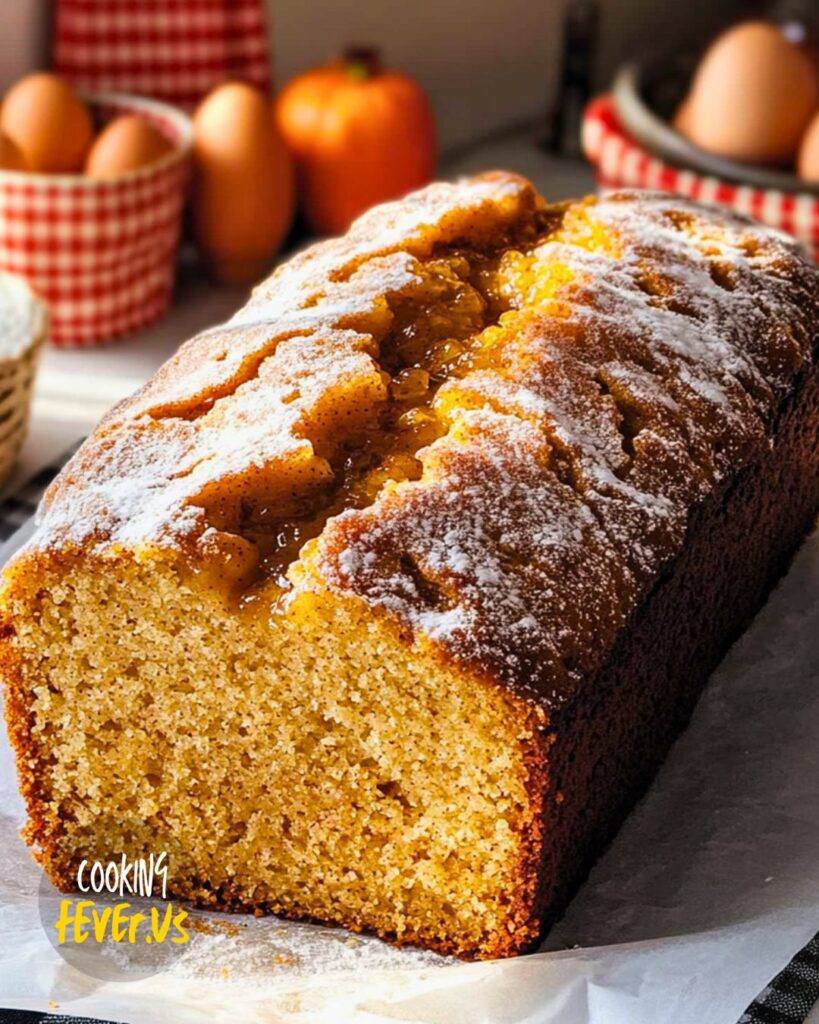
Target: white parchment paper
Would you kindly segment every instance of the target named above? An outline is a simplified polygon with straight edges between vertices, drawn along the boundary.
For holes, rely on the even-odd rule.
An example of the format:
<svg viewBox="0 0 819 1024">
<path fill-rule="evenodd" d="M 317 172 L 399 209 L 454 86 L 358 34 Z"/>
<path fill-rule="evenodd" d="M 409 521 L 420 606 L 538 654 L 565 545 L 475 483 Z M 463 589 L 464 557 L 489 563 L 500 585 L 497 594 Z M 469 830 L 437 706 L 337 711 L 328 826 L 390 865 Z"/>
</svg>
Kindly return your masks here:
<svg viewBox="0 0 819 1024">
<path fill-rule="evenodd" d="M 465 965 L 421 952 L 395 950 L 376 940 L 351 936 L 344 931 L 266 919 L 200 914 L 201 927 L 170 968 L 152 977 L 130 982 L 98 982 L 69 967 L 53 950 L 40 923 L 37 896 L 42 874 L 18 837 L 22 809 L 7 741 L 0 741 L 0 1006 L 88 1015 L 130 1022 L 366 1022 L 407 1021 L 440 1024 L 734 1024 L 749 1002 L 819 928 L 819 535 L 813 534 L 761 614 L 712 679 L 689 728 L 677 744 L 648 795 L 634 812 L 540 952 L 517 960 Z"/>
</svg>

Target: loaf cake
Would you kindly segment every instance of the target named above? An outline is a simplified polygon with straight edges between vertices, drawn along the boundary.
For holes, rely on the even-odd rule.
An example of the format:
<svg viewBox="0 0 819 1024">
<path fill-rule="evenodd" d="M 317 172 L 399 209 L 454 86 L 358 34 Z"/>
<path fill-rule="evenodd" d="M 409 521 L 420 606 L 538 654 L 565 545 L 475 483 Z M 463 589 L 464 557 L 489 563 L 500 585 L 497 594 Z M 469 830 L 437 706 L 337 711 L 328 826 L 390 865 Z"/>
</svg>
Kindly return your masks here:
<svg viewBox="0 0 819 1024">
<path fill-rule="evenodd" d="M 792 241 L 737 216 L 657 193 L 626 193 L 548 206 L 525 179 L 498 173 L 429 188 L 364 215 L 344 238 L 315 245 L 276 271 L 231 320 L 188 341 L 144 388 L 112 410 L 48 490 L 34 538 L 4 571 L 0 654 L 7 718 L 29 816 L 26 837 L 54 883 L 70 890 L 80 860 L 169 854 L 168 893 L 208 907 L 318 920 L 466 958 L 503 957 L 531 949 L 563 908 L 685 724 L 707 676 L 759 606 L 812 522 L 819 505 L 819 375 L 816 368 L 819 273 Z"/>
</svg>

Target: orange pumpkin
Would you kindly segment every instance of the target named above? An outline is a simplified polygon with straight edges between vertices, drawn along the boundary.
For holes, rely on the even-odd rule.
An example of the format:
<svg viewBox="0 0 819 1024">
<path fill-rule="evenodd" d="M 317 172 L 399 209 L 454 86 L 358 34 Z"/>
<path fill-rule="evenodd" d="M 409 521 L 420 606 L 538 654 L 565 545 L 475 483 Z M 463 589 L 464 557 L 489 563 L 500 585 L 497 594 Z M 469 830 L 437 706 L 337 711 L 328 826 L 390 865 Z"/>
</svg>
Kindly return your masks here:
<svg viewBox="0 0 819 1024">
<path fill-rule="evenodd" d="M 433 176 L 435 165 L 435 130 L 432 112 L 422 89 L 406 75 L 383 70 L 375 50 L 349 50 L 339 63 L 303 73 L 288 84 L 275 102 L 274 115 L 278 126 L 295 159 L 301 207 L 311 229 L 318 234 L 343 233 L 358 215 L 376 203 L 399 197 L 427 183 Z"/>
</svg>

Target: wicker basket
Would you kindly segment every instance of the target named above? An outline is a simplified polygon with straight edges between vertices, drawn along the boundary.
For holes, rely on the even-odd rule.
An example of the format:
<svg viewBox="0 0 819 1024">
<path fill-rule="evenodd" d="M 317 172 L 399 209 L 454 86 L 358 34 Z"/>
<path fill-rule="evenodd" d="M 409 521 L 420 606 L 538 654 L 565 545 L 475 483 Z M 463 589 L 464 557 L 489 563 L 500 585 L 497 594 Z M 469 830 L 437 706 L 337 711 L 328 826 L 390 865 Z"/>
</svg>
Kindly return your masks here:
<svg viewBox="0 0 819 1024">
<path fill-rule="evenodd" d="M 0 487 L 6 482 L 18 456 L 27 431 L 33 386 L 41 348 L 48 332 L 48 320 L 44 307 L 33 295 L 23 279 L 0 272 Z"/>
</svg>

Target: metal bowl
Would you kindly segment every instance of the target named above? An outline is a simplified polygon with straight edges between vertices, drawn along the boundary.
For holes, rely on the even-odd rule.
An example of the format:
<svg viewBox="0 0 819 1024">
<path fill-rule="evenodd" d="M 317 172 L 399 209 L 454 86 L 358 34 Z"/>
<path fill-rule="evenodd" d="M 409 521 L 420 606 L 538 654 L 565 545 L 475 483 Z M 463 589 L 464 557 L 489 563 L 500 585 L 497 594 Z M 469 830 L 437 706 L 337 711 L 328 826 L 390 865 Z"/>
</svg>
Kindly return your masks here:
<svg viewBox="0 0 819 1024">
<path fill-rule="evenodd" d="M 684 64 L 626 64 L 617 73 L 612 90 L 617 114 L 625 130 L 648 151 L 671 164 L 700 173 L 711 175 L 728 182 L 768 189 L 819 196 L 819 183 L 806 181 L 788 172 L 736 162 L 707 152 L 689 142 L 670 125 L 670 117 L 686 93 L 692 70 Z"/>
</svg>

